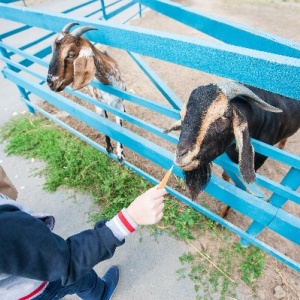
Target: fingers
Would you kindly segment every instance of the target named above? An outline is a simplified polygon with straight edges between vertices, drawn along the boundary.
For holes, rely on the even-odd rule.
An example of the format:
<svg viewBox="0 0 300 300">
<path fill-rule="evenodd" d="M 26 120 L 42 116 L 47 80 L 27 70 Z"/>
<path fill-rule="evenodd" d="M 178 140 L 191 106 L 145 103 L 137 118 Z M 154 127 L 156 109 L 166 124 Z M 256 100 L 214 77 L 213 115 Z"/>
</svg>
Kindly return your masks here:
<svg viewBox="0 0 300 300">
<path fill-rule="evenodd" d="M 159 222 L 162 218 L 163 217 L 163 213 L 162 212 L 159 214 L 158 215 L 156 218 L 156 222 L 155 223 Z"/>
<path fill-rule="evenodd" d="M 162 196 L 166 194 L 167 194 L 167 192 L 165 188 L 158 188 L 158 185 L 155 186 L 148 191 L 150 191 L 158 197 Z"/>
<path fill-rule="evenodd" d="M 154 224 L 161 220 L 163 216 L 164 202 L 164 197 L 167 192 L 164 188 L 162 189 L 157 189 L 157 185 L 147 191 L 143 194 L 138 197 L 127 207 L 127 211 L 134 221 L 139 225 L 147 225 Z"/>
<path fill-rule="evenodd" d="M 158 206 L 157 210 L 157 214 L 155 215 L 159 216 L 158 215 L 163 213 L 164 205 L 164 203 L 162 203 Z"/>
<path fill-rule="evenodd" d="M 154 208 L 158 208 L 163 202 L 164 201 L 164 197 L 162 197 L 155 199 L 155 201 Z"/>
</svg>

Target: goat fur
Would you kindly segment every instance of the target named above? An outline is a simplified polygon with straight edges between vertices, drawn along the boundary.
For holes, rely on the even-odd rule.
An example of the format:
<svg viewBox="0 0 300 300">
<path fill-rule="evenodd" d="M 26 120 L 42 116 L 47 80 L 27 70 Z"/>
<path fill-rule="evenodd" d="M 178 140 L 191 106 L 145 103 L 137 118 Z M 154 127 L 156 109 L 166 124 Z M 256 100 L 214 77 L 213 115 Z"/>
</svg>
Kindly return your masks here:
<svg viewBox="0 0 300 300">
<path fill-rule="evenodd" d="M 300 101 L 286 97 L 251 86 L 233 83 L 252 92 L 245 95 L 239 94 L 230 99 L 225 96 L 222 88 L 215 84 L 211 84 L 199 87 L 192 92 L 188 101 L 183 107 L 181 113 L 181 122 L 177 121 L 171 128 L 164 132 L 168 133 L 172 130 L 181 130 L 175 156 L 175 163 L 184 170 L 185 180 L 191 194 L 192 199 L 195 199 L 208 183 L 210 179 L 210 163 L 225 151 L 231 160 L 239 164 L 240 172 L 245 182 L 250 183 L 255 181 L 255 173 L 264 163 L 267 157 L 254 151 L 250 139 L 254 138 L 270 145 L 274 145 L 285 140 L 296 132 L 300 127 Z M 249 95 L 259 99 L 259 103 L 253 102 Z M 276 111 L 276 107 L 280 109 Z"/>
</svg>

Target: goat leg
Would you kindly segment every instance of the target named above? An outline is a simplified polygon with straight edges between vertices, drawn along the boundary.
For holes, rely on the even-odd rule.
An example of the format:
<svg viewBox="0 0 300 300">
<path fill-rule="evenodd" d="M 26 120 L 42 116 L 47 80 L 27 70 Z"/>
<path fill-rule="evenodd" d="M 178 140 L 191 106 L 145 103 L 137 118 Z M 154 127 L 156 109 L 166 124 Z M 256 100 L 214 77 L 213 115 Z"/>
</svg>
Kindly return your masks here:
<svg viewBox="0 0 300 300">
<path fill-rule="evenodd" d="M 280 149 L 284 149 L 288 139 L 286 139 L 282 140 L 278 145 L 279 150 Z"/>
<path fill-rule="evenodd" d="M 225 218 L 228 214 L 230 208 L 231 207 L 227 205 L 223 205 L 219 213 L 219 216 L 223 218 Z"/>
<path fill-rule="evenodd" d="M 113 146 L 112 146 L 110 137 L 106 136 L 105 135 L 106 143 L 106 150 L 108 153 L 112 153 L 113 151 Z"/>
<path fill-rule="evenodd" d="M 125 156 L 123 150 L 123 145 L 119 142 L 117 142 L 117 155 L 119 162 L 123 162 L 121 161 L 125 160 Z M 116 118 L 116 123 L 120 125 L 121 126 L 123 126 L 123 123 L 121 118 L 117 117 Z M 125 109 L 124 105 L 122 103 L 121 108 L 124 112 L 126 112 Z"/>
<path fill-rule="evenodd" d="M 113 151 L 113 147 L 111 143 L 111 140 L 109 136 L 105 136 L 106 142 L 106 150 L 108 153 L 112 153 Z M 104 109 L 102 112 L 102 116 L 103 114 L 105 118 L 108 118 L 107 112 Z"/>
<path fill-rule="evenodd" d="M 228 175 L 225 171 L 223 171 L 222 176 L 223 180 L 227 181 L 228 183 L 230 181 L 230 177 Z"/>
</svg>

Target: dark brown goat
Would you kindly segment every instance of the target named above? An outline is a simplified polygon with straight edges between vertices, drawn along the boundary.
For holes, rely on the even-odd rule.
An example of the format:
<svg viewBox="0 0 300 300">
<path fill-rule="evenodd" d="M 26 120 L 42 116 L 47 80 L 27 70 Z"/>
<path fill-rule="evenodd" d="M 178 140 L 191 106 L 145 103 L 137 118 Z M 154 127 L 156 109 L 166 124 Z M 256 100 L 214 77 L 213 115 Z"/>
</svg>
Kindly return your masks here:
<svg viewBox="0 0 300 300">
<path fill-rule="evenodd" d="M 255 173 L 264 163 L 267 157 L 258 153 L 254 153 L 250 137 L 271 145 L 279 143 L 282 148 L 287 138 L 296 133 L 300 126 L 300 101 L 289 98 L 257 88 L 232 82 L 227 82 L 219 85 L 213 84 L 199 87 L 192 92 L 188 101 L 181 111 L 181 120 L 175 123 L 166 133 L 172 130 L 181 130 L 175 156 L 175 163 L 184 170 L 186 183 L 191 193 L 192 200 L 196 198 L 209 182 L 211 172 L 210 163 L 225 151 L 231 160 L 239 164 L 239 170 L 245 182 L 250 183 L 255 182 Z M 223 209 L 220 215 L 225 216 L 229 207 Z"/>
<path fill-rule="evenodd" d="M 47 82 L 51 90 L 59 92 L 65 89 L 70 83 L 73 90 L 81 89 L 89 84 L 94 78 L 102 83 L 126 90 L 118 63 L 111 57 L 107 54 L 103 53 L 81 35 L 90 30 L 96 30 L 96 28 L 87 26 L 80 27 L 76 29 L 71 33 L 68 31 L 78 23 L 70 23 L 65 26 L 56 38 L 53 44 L 53 52 L 48 71 Z M 89 86 L 90 91 L 94 98 L 120 110 L 125 111 L 122 99 L 118 97 Z M 119 160 L 123 160 L 124 157 L 122 144 L 117 143 L 117 155 Z M 109 153 L 113 151 L 110 138 L 106 135 L 106 149 Z M 107 112 L 96 106 L 96 112 L 102 116 L 107 117 Z M 116 123 L 122 126 L 122 120 L 116 116 Z"/>
</svg>

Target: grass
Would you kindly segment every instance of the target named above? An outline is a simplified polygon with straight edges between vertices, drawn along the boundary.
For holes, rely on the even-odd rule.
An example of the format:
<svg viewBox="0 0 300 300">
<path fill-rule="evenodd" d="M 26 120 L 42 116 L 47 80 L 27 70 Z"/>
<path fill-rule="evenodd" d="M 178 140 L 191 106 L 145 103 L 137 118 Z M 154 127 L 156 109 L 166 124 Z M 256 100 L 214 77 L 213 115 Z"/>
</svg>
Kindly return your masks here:
<svg viewBox="0 0 300 300">
<path fill-rule="evenodd" d="M 63 186 L 67 188 L 74 188 L 82 192 L 86 192 L 91 193 L 96 203 L 101 203 L 104 209 L 101 216 L 110 218 L 121 209 L 129 204 L 138 195 L 151 186 L 146 182 L 136 175 L 112 160 L 92 147 L 57 127 L 52 123 L 42 118 L 22 117 L 9 123 L 2 129 L 1 133 L 2 139 L 8 140 L 8 144 L 6 150 L 9 155 L 20 155 L 26 158 L 36 157 L 47 163 L 43 173 L 46 178 L 45 189 L 51 191 L 55 191 L 59 186 Z"/>
<path fill-rule="evenodd" d="M 59 187 L 75 189 L 85 193 L 90 193 L 97 204 L 101 205 L 101 212 L 94 216 L 94 220 L 102 218 L 111 218 L 122 208 L 128 206 L 133 199 L 152 186 L 151 184 L 120 164 L 112 160 L 107 156 L 63 130 L 44 118 L 25 115 L 13 120 L 0 129 L 0 138 L 7 141 L 6 151 L 8 155 L 20 155 L 26 158 L 38 158 L 45 162 L 46 166 L 42 173 L 46 180 L 44 188 L 50 191 L 54 191 Z M 194 281 L 198 299 L 212 299 L 211 295 L 219 294 L 219 299 L 234 298 L 237 285 L 242 283 L 248 286 L 250 290 L 255 289 L 256 279 L 261 277 L 266 256 L 262 251 L 252 246 L 246 249 L 242 248 L 234 240 L 235 236 L 209 219 L 170 196 L 165 202 L 164 218 L 158 225 L 152 227 L 154 232 L 161 231 L 168 232 L 177 238 L 189 244 L 193 252 L 186 254 L 179 258 L 183 267 L 178 273 L 180 279 L 187 271 L 190 279 Z M 209 239 L 208 245 L 212 245 L 211 249 L 199 249 L 192 243 Z M 238 280 L 231 278 L 239 276 Z"/>
</svg>

